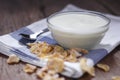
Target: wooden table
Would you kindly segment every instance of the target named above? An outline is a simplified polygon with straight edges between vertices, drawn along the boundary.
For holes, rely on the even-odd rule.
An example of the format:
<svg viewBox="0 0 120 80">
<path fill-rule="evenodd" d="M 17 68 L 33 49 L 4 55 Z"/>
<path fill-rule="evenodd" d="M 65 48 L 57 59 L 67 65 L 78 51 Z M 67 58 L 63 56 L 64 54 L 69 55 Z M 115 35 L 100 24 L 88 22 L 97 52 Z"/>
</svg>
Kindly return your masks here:
<svg viewBox="0 0 120 80">
<path fill-rule="evenodd" d="M 120 0 L 0 0 L 0 35 L 2 35 L 11 32 L 28 25 L 43 18 L 48 16 L 53 13 L 60 10 L 66 5 L 69 3 L 71 3 L 77 6 L 85 9 L 97 11 L 101 12 L 108 13 L 115 15 L 120 15 Z M 111 52 L 111 54 L 104 58 L 101 62 L 102 63 L 108 64 L 110 67 L 111 68 L 109 72 L 104 72 L 96 68 L 96 76 L 94 77 L 92 77 L 86 74 L 81 78 L 77 80 L 111 80 L 111 77 L 116 75 L 120 75 L 120 46 L 119 46 Z M 31 75 L 24 73 L 23 70 L 22 70 L 25 63 L 21 62 L 19 64 L 9 65 L 6 63 L 7 57 L 1 54 L 0 55 L 0 80 L 40 80 L 34 75 L 36 74 L 31 74 Z M 73 79 L 69 79 L 67 80 L 71 80 Z"/>
</svg>

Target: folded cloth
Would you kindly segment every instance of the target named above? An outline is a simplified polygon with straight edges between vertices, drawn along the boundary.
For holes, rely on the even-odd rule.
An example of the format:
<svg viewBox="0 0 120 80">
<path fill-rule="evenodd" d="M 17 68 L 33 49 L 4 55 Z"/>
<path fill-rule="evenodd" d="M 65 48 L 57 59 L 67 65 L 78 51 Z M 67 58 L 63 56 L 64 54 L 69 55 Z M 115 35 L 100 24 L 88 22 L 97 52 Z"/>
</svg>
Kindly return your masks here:
<svg viewBox="0 0 120 80">
<path fill-rule="evenodd" d="M 37 32 L 42 29 L 47 28 L 46 19 L 43 19 L 23 28 L 11 33 L 0 36 L 0 52 L 8 56 L 13 53 L 20 57 L 22 61 L 27 62 L 31 64 L 32 64 L 43 67 L 45 64 L 46 66 L 46 61 L 39 59 L 38 58 L 36 55 L 30 53 L 26 46 L 20 43 L 23 43 L 22 37 L 18 35 L 21 33 L 25 33 L 29 34 Z M 91 52 L 87 55 L 84 56 L 88 58 L 87 61 L 87 65 L 92 66 L 95 64 L 108 54 L 117 46 L 120 44 L 120 35 L 119 37 L 120 31 L 119 33 L 120 27 L 120 17 L 107 14 L 101 13 L 102 14 L 106 16 L 111 19 L 111 22 L 110 27 L 104 38 L 102 40 L 99 45 L 98 45 L 90 51 Z M 69 77 L 77 78 L 83 75 L 83 71 L 81 70 L 80 65 L 79 63 L 75 63 L 65 62 L 65 71 L 60 74 L 62 74 Z M 52 37 L 50 33 L 51 32 L 47 32 L 47 33 L 41 35 L 37 40 L 46 41 L 51 44 L 56 44 L 56 43 Z M 73 5 L 70 4 L 66 6 L 62 11 L 89 11 L 87 10 L 81 9 Z"/>
</svg>

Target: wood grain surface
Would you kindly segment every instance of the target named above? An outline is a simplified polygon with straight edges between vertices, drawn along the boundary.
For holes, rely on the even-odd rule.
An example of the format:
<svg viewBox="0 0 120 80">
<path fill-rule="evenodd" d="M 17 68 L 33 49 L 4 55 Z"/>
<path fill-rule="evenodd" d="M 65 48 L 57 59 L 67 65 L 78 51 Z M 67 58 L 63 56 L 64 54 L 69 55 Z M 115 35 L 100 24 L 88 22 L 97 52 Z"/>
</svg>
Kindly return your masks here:
<svg viewBox="0 0 120 80">
<path fill-rule="evenodd" d="M 75 5 L 81 8 L 107 13 L 120 16 L 120 0 L 0 0 L 0 35 L 6 34 L 28 25 L 32 23 L 50 15 L 55 12 L 60 10 L 70 3 Z M 104 72 L 97 68 L 96 69 L 96 76 L 94 77 L 92 77 L 87 74 L 85 74 L 82 78 L 76 79 L 74 80 L 111 80 L 111 77 L 117 75 L 119 75 L 120 77 L 120 46 L 116 47 L 111 53 L 102 60 L 101 59 L 100 63 L 104 63 L 109 65 L 111 69 L 110 70 L 109 72 Z M 40 80 L 34 75 L 36 74 L 28 74 L 24 73 L 22 69 L 25 64 L 26 63 L 20 62 L 19 64 L 9 65 L 6 63 L 7 57 L 1 54 L 0 55 L 0 80 Z M 72 80 L 74 79 L 66 78 L 66 80 Z"/>
</svg>

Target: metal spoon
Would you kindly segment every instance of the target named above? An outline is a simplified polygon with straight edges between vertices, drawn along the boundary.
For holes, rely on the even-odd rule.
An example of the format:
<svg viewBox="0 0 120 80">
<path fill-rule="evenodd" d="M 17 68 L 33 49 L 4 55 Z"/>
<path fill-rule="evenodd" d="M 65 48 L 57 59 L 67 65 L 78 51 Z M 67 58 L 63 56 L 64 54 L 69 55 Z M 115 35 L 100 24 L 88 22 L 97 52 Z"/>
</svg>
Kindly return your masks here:
<svg viewBox="0 0 120 80">
<path fill-rule="evenodd" d="M 23 38 L 31 40 L 36 40 L 38 36 L 39 36 L 44 33 L 48 32 L 49 30 L 50 29 L 46 28 L 42 30 L 39 30 L 41 31 L 36 33 L 30 34 L 26 34 L 22 33 L 18 35 L 21 35 Z"/>
</svg>

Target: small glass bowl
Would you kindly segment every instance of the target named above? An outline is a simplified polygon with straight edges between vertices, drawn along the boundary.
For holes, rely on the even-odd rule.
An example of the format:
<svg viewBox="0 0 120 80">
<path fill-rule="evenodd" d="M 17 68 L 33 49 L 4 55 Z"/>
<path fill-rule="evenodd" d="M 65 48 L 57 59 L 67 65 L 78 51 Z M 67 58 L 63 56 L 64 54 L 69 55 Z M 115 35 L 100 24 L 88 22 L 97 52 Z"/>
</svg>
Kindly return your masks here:
<svg viewBox="0 0 120 80">
<path fill-rule="evenodd" d="M 78 47 L 80 48 L 91 49 L 95 46 L 100 43 L 100 42 L 104 36 L 107 30 L 109 29 L 110 19 L 100 13 L 93 12 L 79 11 L 71 11 L 67 12 L 60 12 L 53 14 L 47 18 L 47 21 L 48 27 L 50 30 L 54 39 L 62 46 L 66 48 L 78 48 Z M 108 22 L 104 25 L 94 29 L 95 30 L 88 30 L 90 31 L 86 30 L 86 31 L 79 30 L 79 33 L 78 31 L 74 31 L 74 29 L 73 27 L 73 31 L 72 31 L 65 29 L 61 29 L 57 27 L 59 25 L 53 25 L 50 21 L 51 19 L 55 17 L 64 15 L 68 15 L 69 14 L 82 14 L 93 15 L 98 16 L 102 18 Z"/>
</svg>

